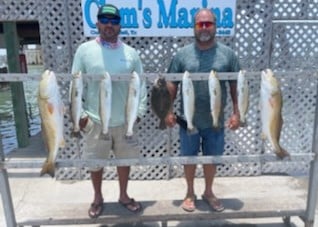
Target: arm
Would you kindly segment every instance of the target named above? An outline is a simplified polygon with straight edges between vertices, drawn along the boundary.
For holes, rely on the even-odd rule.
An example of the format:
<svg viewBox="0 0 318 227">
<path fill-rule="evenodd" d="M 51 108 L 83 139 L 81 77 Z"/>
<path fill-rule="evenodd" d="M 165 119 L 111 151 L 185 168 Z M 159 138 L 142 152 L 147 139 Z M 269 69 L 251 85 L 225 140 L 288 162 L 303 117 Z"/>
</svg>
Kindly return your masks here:
<svg viewBox="0 0 318 227">
<path fill-rule="evenodd" d="M 232 101 L 233 111 L 233 112 L 227 123 L 227 127 L 232 130 L 234 130 L 238 128 L 240 123 L 240 117 L 238 107 L 237 96 L 237 92 L 236 88 L 237 84 L 236 81 L 230 81 L 230 93 Z"/>
<path fill-rule="evenodd" d="M 144 116 L 146 112 L 147 108 L 147 92 L 146 83 L 145 79 L 141 79 L 140 90 L 140 96 L 139 100 L 138 113 L 137 122 L 139 122 L 142 116 Z M 135 65 L 135 71 L 141 76 L 143 73 L 143 66 L 140 58 L 137 52 L 135 52 L 135 60 L 136 58 Z"/>
<path fill-rule="evenodd" d="M 168 127 L 173 127 L 176 123 L 176 117 L 174 113 L 173 112 L 173 105 L 171 105 L 171 108 L 165 119 L 165 122 Z M 176 97 L 177 91 L 177 84 L 170 81 L 167 81 L 167 85 L 170 95 L 172 102 L 173 103 Z"/>
</svg>

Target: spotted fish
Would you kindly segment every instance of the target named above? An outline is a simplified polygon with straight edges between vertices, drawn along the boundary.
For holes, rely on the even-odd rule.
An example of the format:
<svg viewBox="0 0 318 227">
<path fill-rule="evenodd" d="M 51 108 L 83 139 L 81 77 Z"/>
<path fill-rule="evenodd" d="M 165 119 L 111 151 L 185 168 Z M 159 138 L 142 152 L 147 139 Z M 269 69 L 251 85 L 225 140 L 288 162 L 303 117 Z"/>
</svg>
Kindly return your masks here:
<svg viewBox="0 0 318 227">
<path fill-rule="evenodd" d="M 76 137 L 81 137 L 80 130 L 79 122 L 80 120 L 82 109 L 82 103 L 83 85 L 83 81 L 81 72 L 79 72 L 72 75 L 70 94 L 71 110 L 71 114 L 73 126 L 73 130 L 72 131 L 71 136 Z"/>
<path fill-rule="evenodd" d="M 134 124 L 137 119 L 138 111 L 140 96 L 141 81 L 139 76 L 138 73 L 134 72 L 131 75 L 131 79 L 130 79 L 128 95 L 126 107 L 126 114 L 127 126 L 126 137 L 127 139 L 131 139 L 133 135 L 133 128 Z"/>
<path fill-rule="evenodd" d="M 99 113 L 101 121 L 102 129 L 100 137 L 102 139 L 107 140 L 110 138 L 109 133 L 109 123 L 111 115 L 112 87 L 111 78 L 108 72 L 106 72 L 100 82 L 99 99 Z"/>
<path fill-rule="evenodd" d="M 219 126 L 219 118 L 221 110 L 221 87 L 220 82 L 217 75 L 215 71 L 212 70 L 210 73 L 208 81 L 209 87 L 210 103 L 211 113 L 213 120 L 213 125 L 211 125 L 215 128 L 218 128 Z"/>
<path fill-rule="evenodd" d="M 187 124 L 187 129 L 188 133 L 192 134 L 197 132 L 197 130 L 193 124 L 193 119 L 195 108 L 195 96 L 193 84 L 189 73 L 188 71 L 185 71 L 182 80 L 182 91 L 183 105 L 183 109 L 185 117 Z"/>
<path fill-rule="evenodd" d="M 281 147 L 279 143 L 281 130 L 283 122 L 281 113 L 282 107 L 282 96 L 278 81 L 275 77 L 271 69 L 267 69 L 261 72 L 261 80 L 260 103 L 261 112 L 262 134 L 262 139 L 268 139 L 276 154 L 280 158 L 284 158 L 290 156 L 288 152 Z"/>
<path fill-rule="evenodd" d="M 249 101 L 249 92 L 248 81 L 246 77 L 246 71 L 244 70 L 240 70 L 238 74 L 237 81 L 237 90 L 238 104 L 238 108 L 240 116 L 240 126 L 245 126 L 246 124 L 246 114 L 248 109 Z"/>
<path fill-rule="evenodd" d="M 64 121 L 63 117 L 64 113 L 64 106 L 60 96 L 59 89 L 57 82 L 56 77 L 53 71 L 46 70 L 43 74 L 39 85 L 38 98 L 38 103 L 41 121 L 42 134 L 48 153 L 47 158 L 42 167 L 41 175 L 48 174 L 53 178 L 55 174 L 55 161 L 58 151 L 59 147 L 64 147 L 65 143 L 63 133 Z"/>
</svg>

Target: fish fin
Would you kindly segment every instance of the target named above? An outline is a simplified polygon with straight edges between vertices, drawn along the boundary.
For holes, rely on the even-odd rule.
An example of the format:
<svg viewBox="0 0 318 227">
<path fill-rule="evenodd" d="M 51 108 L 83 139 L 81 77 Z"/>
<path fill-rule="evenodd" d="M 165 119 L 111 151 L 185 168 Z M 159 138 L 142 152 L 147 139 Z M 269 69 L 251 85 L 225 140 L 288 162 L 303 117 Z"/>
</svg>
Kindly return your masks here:
<svg viewBox="0 0 318 227">
<path fill-rule="evenodd" d="M 246 127 L 247 126 L 247 122 L 246 121 L 244 122 L 240 121 L 240 127 Z"/>
<path fill-rule="evenodd" d="M 64 138 L 60 140 L 62 141 L 59 142 L 59 147 L 64 148 L 65 146 L 65 142 Z"/>
<path fill-rule="evenodd" d="M 159 129 L 163 130 L 166 129 L 166 125 L 164 120 L 160 120 L 159 127 Z"/>
<path fill-rule="evenodd" d="M 189 129 L 187 129 L 187 133 L 189 136 L 192 135 L 199 133 L 198 132 L 197 128 L 193 127 L 195 128 Z"/>
<path fill-rule="evenodd" d="M 71 137 L 76 138 L 83 138 L 83 137 L 80 132 L 81 131 L 74 131 L 71 133 Z"/>
<path fill-rule="evenodd" d="M 40 173 L 40 176 L 42 176 L 46 174 L 50 175 L 53 178 L 55 175 L 55 167 L 54 163 L 50 163 L 46 161 L 45 162 L 42 167 L 42 169 Z"/>
</svg>

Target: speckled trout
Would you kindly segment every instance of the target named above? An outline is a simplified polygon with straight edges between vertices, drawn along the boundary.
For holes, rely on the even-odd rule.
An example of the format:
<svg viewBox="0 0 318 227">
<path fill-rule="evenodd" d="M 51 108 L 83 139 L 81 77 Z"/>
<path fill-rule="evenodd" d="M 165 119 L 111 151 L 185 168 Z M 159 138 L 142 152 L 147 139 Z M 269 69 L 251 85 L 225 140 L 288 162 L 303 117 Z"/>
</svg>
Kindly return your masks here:
<svg viewBox="0 0 318 227">
<path fill-rule="evenodd" d="M 211 113 L 213 120 L 213 125 L 211 125 L 215 128 L 218 128 L 219 126 L 219 118 L 221 110 L 221 87 L 218 76 L 217 76 L 216 72 L 212 70 L 210 73 L 208 81 L 209 86 L 210 104 Z"/>
<path fill-rule="evenodd" d="M 136 120 L 137 120 L 139 103 L 140 97 L 140 92 L 141 82 L 138 73 L 134 72 L 133 72 L 131 76 L 130 82 L 129 85 L 128 96 L 126 106 L 126 118 L 127 124 L 126 139 L 131 139 L 133 135 L 133 127 Z"/>
<path fill-rule="evenodd" d="M 43 74 L 39 85 L 38 98 L 38 103 L 40 114 L 41 122 L 42 134 L 48 153 L 47 158 L 42 167 L 41 175 L 48 174 L 53 178 L 55 174 L 55 161 L 58 151 L 59 147 L 64 147 L 65 143 L 63 133 L 63 124 L 64 106 L 60 96 L 59 89 L 57 82 L 56 77 L 53 71 L 46 70 Z"/>
<path fill-rule="evenodd" d="M 82 109 L 82 103 L 83 85 L 83 81 L 81 72 L 79 72 L 74 74 L 73 73 L 70 88 L 70 94 L 71 110 L 71 114 L 73 126 L 73 129 L 71 135 L 72 137 L 76 137 L 81 138 L 79 122 L 80 120 Z"/>
<path fill-rule="evenodd" d="M 237 90 L 238 108 L 240 116 L 240 126 L 242 126 L 242 127 L 246 125 L 246 114 L 248 109 L 249 101 L 249 92 L 248 81 L 246 77 L 246 71 L 244 70 L 240 70 L 237 77 Z"/>
<path fill-rule="evenodd" d="M 195 108 L 195 96 L 193 84 L 191 79 L 190 74 L 188 71 L 185 71 L 182 80 L 182 90 L 183 106 L 183 110 L 184 114 L 187 124 L 187 129 L 188 133 L 192 134 L 197 132 L 197 130 L 193 124 L 193 119 Z"/>
<path fill-rule="evenodd" d="M 260 103 L 261 112 L 262 132 L 262 139 L 268 139 L 275 152 L 278 157 L 283 159 L 290 154 L 282 148 L 279 143 L 280 135 L 283 122 L 281 114 L 282 106 L 282 97 L 281 92 L 278 81 L 275 77 L 271 69 L 267 69 L 261 72 L 261 80 Z"/>
<path fill-rule="evenodd" d="M 112 87 L 111 78 L 108 72 L 107 71 L 104 75 L 104 76 L 100 82 L 99 101 L 99 113 L 101 121 L 102 127 L 100 138 L 106 140 L 110 139 L 109 134 L 109 123 L 111 115 Z"/>
</svg>

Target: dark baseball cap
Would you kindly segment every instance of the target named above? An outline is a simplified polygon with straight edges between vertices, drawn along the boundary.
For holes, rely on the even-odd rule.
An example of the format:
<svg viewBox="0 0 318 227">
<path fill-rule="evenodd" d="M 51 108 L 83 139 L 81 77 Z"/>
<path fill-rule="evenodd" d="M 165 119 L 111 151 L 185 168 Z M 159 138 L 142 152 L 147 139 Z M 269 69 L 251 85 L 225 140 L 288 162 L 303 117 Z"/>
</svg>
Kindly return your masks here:
<svg viewBox="0 0 318 227">
<path fill-rule="evenodd" d="M 120 19 L 121 17 L 120 18 L 120 13 L 117 7 L 111 4 L 108 4 L 101 6 L 98 10 L 97 18 L 100 19 L 98 18 L 107 17 L 112 17 Z"/>
</svg>

